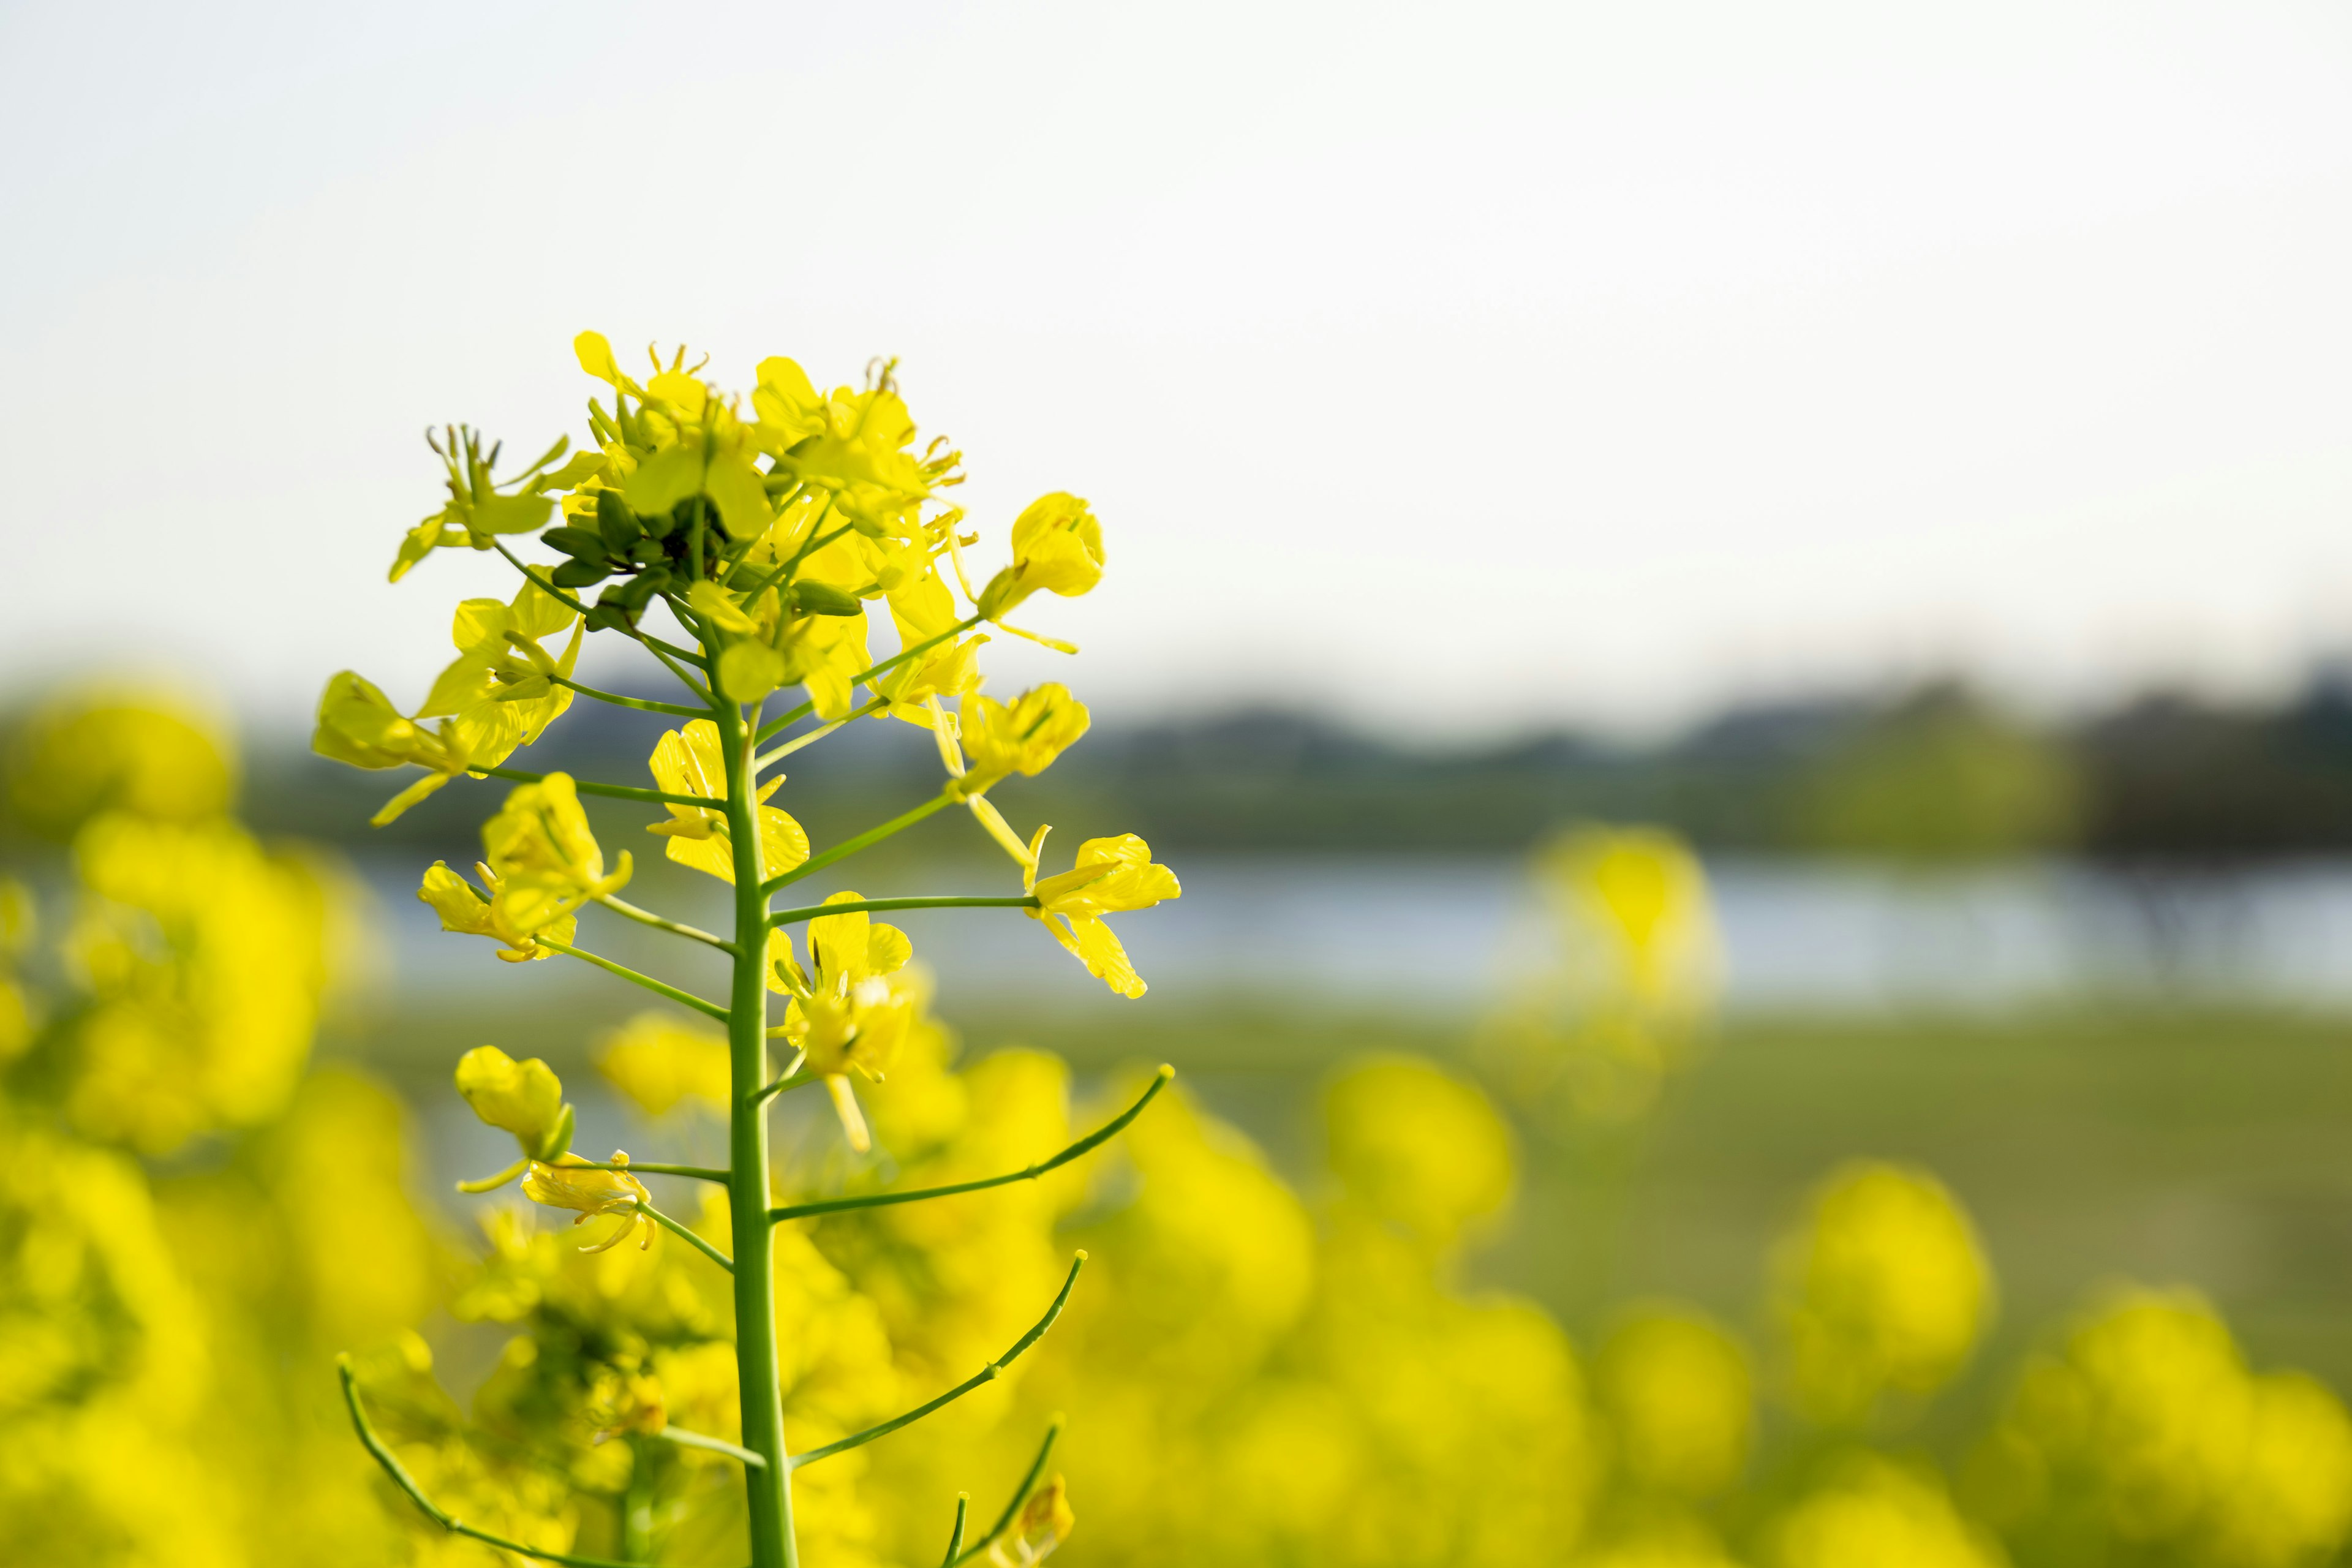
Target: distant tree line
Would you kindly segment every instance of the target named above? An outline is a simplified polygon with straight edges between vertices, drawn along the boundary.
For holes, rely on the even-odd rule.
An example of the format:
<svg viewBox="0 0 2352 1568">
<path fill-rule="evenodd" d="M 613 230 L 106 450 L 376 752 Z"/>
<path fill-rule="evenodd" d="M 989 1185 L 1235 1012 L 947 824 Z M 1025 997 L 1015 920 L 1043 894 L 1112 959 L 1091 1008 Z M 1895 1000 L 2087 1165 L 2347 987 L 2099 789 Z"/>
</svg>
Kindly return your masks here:
<svg viewBox="0 0 2352 1568">
<path fill-rule="evenodd" d="M 1848 854 L 1936 863 L 2027 855 L 2074 854 L 2134 862 L 2218 862 L 2352 850 L 2352 686 L 2330 676 L 2271 708 L 2233 707 L 2180 696 L 2153 696 L 2064 725 L 2034 725 L 1957 682 L 1931 683 L 1892 700 L 1838 700 L 1737 708 L 1664 744 L 1633 748 L 1563 729 L 1450 750 L 1416 746 L 1274 706 L 1165 724 L 1103 724 L 1045 778 L 1004 787 L 1005 808 L 1020 822 L 1049 821 L 1075 835 L 1127 827 L 1170 847 L 1251 851 L 1517 851 L 1560 823 L 1583 818 L 1654 823 L 1676 828 L 1707 849 Z M 909 726 L 856 727 L 823 743 L 851 754 L 828 757 L 822 788 L 789 782 L 780 796 L 816 837 L 903 795 L 911 803 L 930 789 L 939 764 L 928 736 Z M 352 790 L 372 787 L 286 744 L 259 755 L 248 790 L 248 815 L 279 832 L 349 839 Z M 661 721 L 602 709 L 515 763 L 624 778 L 642 772 Z M 419 808 L 393 831 L 463 864 L 478 804 L 457 804 L 462 788 Z"/>
</svg>

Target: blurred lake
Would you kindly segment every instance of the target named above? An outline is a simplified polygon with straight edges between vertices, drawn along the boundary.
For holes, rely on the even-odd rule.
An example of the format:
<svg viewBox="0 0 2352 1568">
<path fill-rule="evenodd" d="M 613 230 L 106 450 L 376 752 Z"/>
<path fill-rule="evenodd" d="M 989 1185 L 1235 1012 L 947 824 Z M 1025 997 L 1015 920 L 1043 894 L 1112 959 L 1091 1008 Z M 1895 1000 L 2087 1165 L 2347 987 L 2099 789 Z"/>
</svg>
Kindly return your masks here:
<svg viewBox="0 0 2352 1568">
<path fill-rule="evenodd" d="M 1875 1012 L 2011 1009 L 2059 999 L 2249 1004 L 2352 1010 L 2352 859 L 2313 859 L 2230 870 L 2132 872 L 2077 862 L 2029 863 L 1932 874 L 1815 858 L 1724 856 L 1708 860 L 1727 966 L 1727 1006 L 1736 1011 Z M 1489 999 L 1515 961 L 1540 944 L 1542 926 L 1521 858 L 1477 855 L 1320 856 L 1171 855 L 1187 889 L 1181 900 L 1114 922 L 1156 997 L 1455 1016 Z M 1067 1009 L 1108 1005 L 1113 1000 L 1034 922 L 1012 911 L 947 910 L 894 914 L 955 1003 Z M 486 942 L 446 937 L 414 895 L 419 864 L 389 855 L 362 868 L 385 907 L 398 984 L 452 994 L 494 984 L 512 1002 L 518 977 Z M 590 920 L 583 941 L 624 963 L 656 963 L 672 977 L 704 955 L 616 919 Z M 723 920 L 717 887 L 653 861 L 630 895 L 684 919 Z M 870 897 L 946 891 L 1009 891 L 1005 867 L 987 866 L 906 884 L 886 871 L 862 870 L 858 887 Z M 532 994 L 580 986 L 581 970 L 560 961 L 520 965 Z M 780 901 L 815 902 L 833 889 L 814 879 Z M 610 981 L 616 1010 L 639 1000 Z"/>
</svg>

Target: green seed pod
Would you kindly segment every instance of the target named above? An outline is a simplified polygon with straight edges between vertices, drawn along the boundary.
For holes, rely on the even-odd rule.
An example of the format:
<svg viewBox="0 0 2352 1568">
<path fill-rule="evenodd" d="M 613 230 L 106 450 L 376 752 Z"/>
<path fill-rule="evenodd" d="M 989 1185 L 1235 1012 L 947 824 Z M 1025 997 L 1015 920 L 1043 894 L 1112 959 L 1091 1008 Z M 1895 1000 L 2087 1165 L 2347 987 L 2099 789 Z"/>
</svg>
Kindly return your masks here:
<svg viewBox="0 0 2352 1568">
<path fill-rule="evenodd" d="M 793 584 L 792 592 L 794 607 L 799 614 L 842 616 L 855 616 L 862 613 L 862 605 L 856 597 L 827 584 L 812 581 L 803 581 Z"/>
<path fill-rule="evenodd" d="M 601 563 L 607 556 L 604 540 L 598 531 L 572 526 L 561 526 L 549 530 L 541 535 L 542 542 L 579 561 Z"/>
<path fill-rule="evenodd" d="M 628 553 L 643 538 L 645 531 L 635 514 L 617 491 L 607 489 L 599 492 L 596 506 L 597 530 L 607 550 L 615 556 Z"/>
<path fill-rule="evenodd" d="M 610 568 L 601 561 L 571 560 L 555 566 L 551 578 L 557 586 L 571 589 L 583 588 L 602 581 L 612 574 Z"/>
</svg>

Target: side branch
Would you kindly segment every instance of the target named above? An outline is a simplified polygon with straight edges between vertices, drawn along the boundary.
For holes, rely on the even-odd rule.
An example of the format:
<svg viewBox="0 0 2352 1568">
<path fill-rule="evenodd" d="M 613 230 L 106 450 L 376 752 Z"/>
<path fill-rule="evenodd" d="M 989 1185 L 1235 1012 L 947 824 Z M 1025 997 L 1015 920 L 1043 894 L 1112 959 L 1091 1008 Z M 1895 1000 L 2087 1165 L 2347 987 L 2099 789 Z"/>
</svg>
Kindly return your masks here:
<svg viewBox="0 0 2352 1568">
<path fill-rule="evenodd" d="M 583 696 L 614 706 L 654 713 L 694 718 L 709 716 L 708 709 L 634 698 L 601 690 L 560 675 L 552 675 L 548 678 L 553 684 L 563 687 Z"/>
<path fill-rule="evenodd" d="M 699 929 L 675 921 L 609 895 L 605 895 L 594 900 L 610 910 L 642 924 L 701 942 L 730 954 L 737 952 L 734 944 Z"/>
<path fill-rule="evenodd" d="M 429 1518 L 450 1532 L 472 1538 L 498 1549 L 572 1568 L 631 1568 L 626 1564 L 612 1560 L 545 1551 L 467 1525 L 434 1504 L 373 1429 L 363 1411 L 349 1354 L 338 1357 L 338 1370 L 344 1399 L 360 1442 L 399 1489 Z"/>
<path fill-rule="evenodd" d="M 584 616 L 588 609 L 578 598 L 554 584 L 547 574 L 524 563 L 495 537 L 491 543 L 520 573 L 557 601 Z M 704 657 L 645 632 L 630 629 L 627 634 L 656 652 L 676 657 L 697 668 L 708 670 L 709 665 Z"/>
<path fill-rule="evenodd" d="M 781 888 L 826 868 L 912 826 L 953 803 L 956 797 L 945 790 L 929 801 L 814 857 L 797 868 L 768 879 L 759 889 L 762 897 L 771 896 Z"/>
<path fill-rule="evenodd" d="M 609 960 L 542 935 L 532 939 L 541 946 L 581 960 L 646 989 L 724 1023 L 730 1017 L 727 1009 Z"/>
<path fill-rule="evenodd" d="M 770 1219 L 774 1223 L 838 1212 L 909 1203 L 969 1193 L 1038 1178 L 1091 1152 L 1130 1125 L 1175 1075 L 1172 1066 L 1162 1065 L 1139 1100 L 1112 1121 L 1050 1157 L 1021 1170 L 992 1177 L 929 1188 L 840 1197 L 770 1209 Z"/>
<path fill-rule="evenodd" d="M 639 1202 L 636 1206 L 638 1211 L 687 1242 L 730 1274 L 735 1271 L 732 1260 L 688 1227 L 648 1204 Z"/>
<path fill-rule="evenodd" d="M 1082 1250 L 1077 1253 L 1064 1285 L 1043 1317 L 1003 1354 L 970 1379 L 929 1402 L 891 1419 L 830 1444 L 806 1451 L 790 1459 L 792 1469 L 874 1441 L 920 1419 L 1002 1375 L 1003 1368 L 1033 1346 L 1055 1321 L 1069 1297 L 1087 1255 Z"/>
<path fill-rule="evenodd" d="M 645 787 L 613 784 L 589 781 L 574 781 L 578 794 L 650 803 L 688 805 L 712 809 L 723 808 L 724 801 L 714 797 L 664 792 Z M 541 773 L 499 766 L 472 769 L 476 773 L 527 784 L 541 782 L 547 775 Z"/>
<path fill-rule="evenodd" d="M 940 908 L 1016 908 L 1032 909 L 1039 907 L 1039 900 L 1034 895 L 1017 896 L 917 896 L 867 900 L 793 908 L 773 912 L 769 918 L 770 926 L 782 926 L 828 915 Z"/>
</svg>

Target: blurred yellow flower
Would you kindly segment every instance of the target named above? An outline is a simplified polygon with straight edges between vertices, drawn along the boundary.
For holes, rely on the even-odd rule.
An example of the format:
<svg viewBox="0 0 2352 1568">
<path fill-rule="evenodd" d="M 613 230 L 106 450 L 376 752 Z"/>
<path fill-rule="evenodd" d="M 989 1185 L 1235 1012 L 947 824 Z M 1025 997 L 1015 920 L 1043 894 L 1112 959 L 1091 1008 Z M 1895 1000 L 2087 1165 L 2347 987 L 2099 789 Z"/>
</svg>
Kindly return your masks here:
<svg viewBox="0 0 2352 1568">
<path fill-rule="evenodd" d="M 664 1116 L 684 1099 L 693 1099 L 714 1110 L 724 1110 L 730 1091 L 730 1057 L 724 1034 L 677 1019 L 666 1013 L 646 1012 L 635 1015 L 602 1038 L 595 1064 L 611 1083 L 648 1115 Z"/>
<path fill-rule="evenodd" d="M 1852 1459 L 1839 1477 L 1804 1498 L 1778 1521 L 1772 1531 L 1770 1563 L 1780 1568 L 2005 1568 L 2006 1560 L 1996 1542 L 1961 1518 L 1934 1479 L 1872 1455 Z"/>
<path fill-rule="evenodd" d="M 998 1568 L 1031 1568 L 1049 1556 L 1068 1537 L 1075 1526 L 1075 1517 L 1067 1502 L 1065 1479 L 1058 1474 L 1027 1499 L 1008 1531 L 991 1546 L 989 1559 Z"/>
<path fill-rule="evenodd" d="M 1957 1373 L 1991 1318 L 1992 1279 L 1968 1217 L 1943 1185 L 1924 1172 L 1883 1163 L 1855 1163 L 1836 1173 L 1816 1194 L 1807 1225 L 1783 1241 L 1777 1251 L 1777 1308 L 1789 1354 L 1790 1390 L 1800 1410 L 1814 1421 L 1840 1426 L 1866 1420 L 1887 1394 L 1921 1398 Z"/>
<path fill-rule="evenodd" d="M 236 790 L 236 768 L 215 724 L 184 704 L 156 694 L 95 693 L 61 699 L 38 708 L 18 732 L 8 758 L 9 798 L 18 818 L 46 837 L 63 841 L 87 818 L 108 809 L 158 822 L 193 823 L 227 811 Z"/>
<path fill-rule="evenodd" d="M 1419 1058 L 1391 1057 L 1359 1062 L 1333 1079 L 1324 1094 L 1328 1166 L 1351 1195 L 1375 1214 L 1435 1247 L 1452 1247 L 1468 1226 L 1499 1213 L 1509 1201 L 1514 1188 L 1514 1148 L 1509 1128 L 1480 1089 Z"/>
<path fill-rule="evenodd" d="M 1615 1457 L 1624 1479 L 1633 1487 L 1695 1500 L 1716 1496 L 1737 1482 L 1746 1463 L 1753 1429 L 1753 1381 L 1746 1352 L 1737 1340 L 1713 1321 L 1691 1310 L 1671 1305 L 1646 1305 L 1631 1310 L 1602 1342 L 1595 1368 L 1596 1393 L 1615 1440 Z"/>
</svg>

